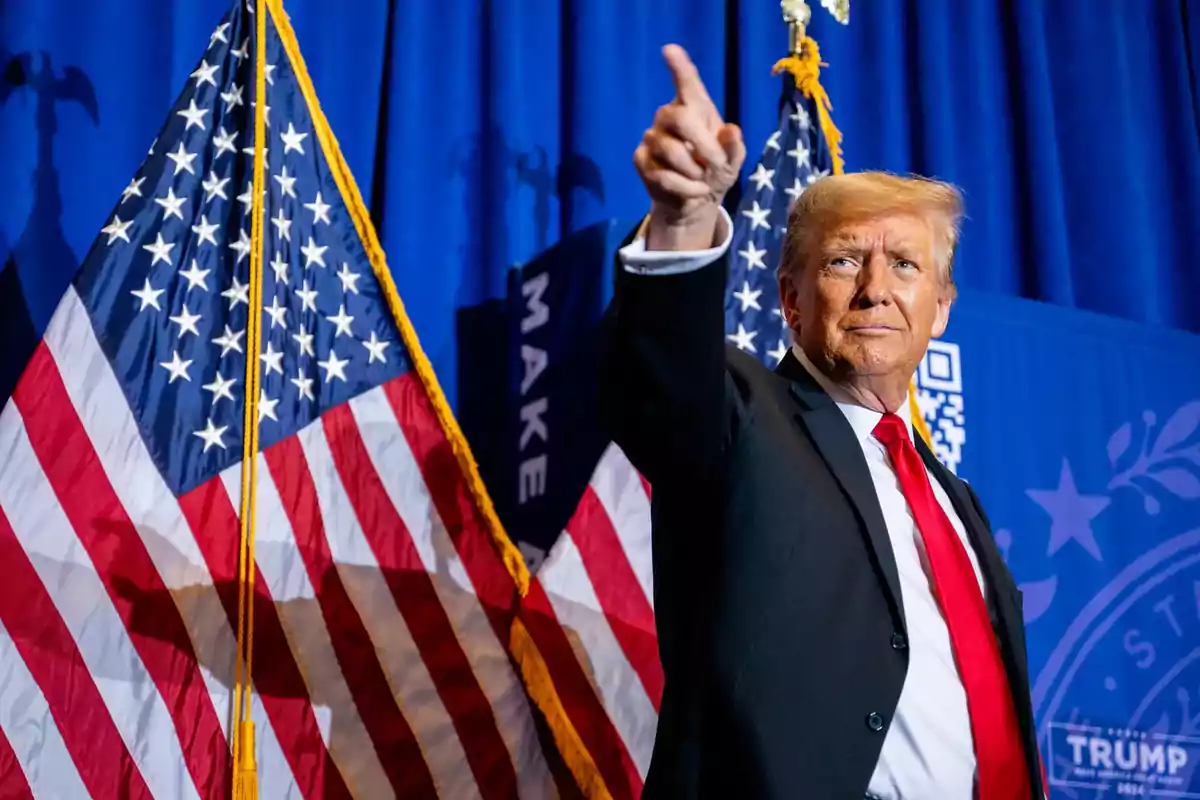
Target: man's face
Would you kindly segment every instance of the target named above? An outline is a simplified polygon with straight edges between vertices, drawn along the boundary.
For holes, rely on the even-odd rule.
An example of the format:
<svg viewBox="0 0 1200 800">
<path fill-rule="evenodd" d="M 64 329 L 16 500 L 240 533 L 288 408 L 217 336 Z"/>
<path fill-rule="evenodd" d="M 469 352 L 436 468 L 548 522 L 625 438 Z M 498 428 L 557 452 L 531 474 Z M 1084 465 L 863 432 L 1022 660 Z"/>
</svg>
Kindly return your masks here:
<svg viewBox="0 0 1200 800">
<path fill-rule="evenodd" d="M 903 214 L 847 223 L 826 232 L 809 255 L 809 261 L 780 280 L 781 301 L 791 329 L 798 330 L 800 345 L 809 358 L 832 378 L 902 376 L 907 381 L 922 358 L 931 337 L 941 336 L 947 324 L 951 300 L 935 258 L 936 249 L 933 227 L 920 217 Z"/>
</svg>

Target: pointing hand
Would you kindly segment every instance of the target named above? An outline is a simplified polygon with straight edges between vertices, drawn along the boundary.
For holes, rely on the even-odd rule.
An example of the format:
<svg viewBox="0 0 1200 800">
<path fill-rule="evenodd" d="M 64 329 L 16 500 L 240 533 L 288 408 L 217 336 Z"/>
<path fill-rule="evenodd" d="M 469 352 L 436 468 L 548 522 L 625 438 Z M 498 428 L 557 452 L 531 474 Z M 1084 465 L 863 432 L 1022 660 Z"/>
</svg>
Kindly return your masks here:
<svg viewBox="0 0 1200 800">
<path fill-rule="evenodd" d="M 696 67 L 684 50 L 675 44 L 663 48 L 663 56 L 672 74 L 677 96 L 672 101 L 658 109 L 653 126 L 647 130 L 634 155 L 634 163 L 652 200 L 647 243 L 649 249 L 704 249 L 712 246 L 722 200 L 737 179 L 746 153 L 740 129 L 723 121 L 709 95 Z"/>
</svg>

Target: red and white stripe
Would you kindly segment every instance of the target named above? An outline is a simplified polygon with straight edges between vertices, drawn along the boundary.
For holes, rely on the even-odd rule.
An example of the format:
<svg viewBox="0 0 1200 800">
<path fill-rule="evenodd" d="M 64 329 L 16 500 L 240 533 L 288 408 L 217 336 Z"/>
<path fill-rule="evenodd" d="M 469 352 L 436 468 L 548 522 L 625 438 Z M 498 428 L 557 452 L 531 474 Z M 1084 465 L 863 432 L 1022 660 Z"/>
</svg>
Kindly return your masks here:
<svg viewBox="0 0 1200 800">
<path fill-rule="evenodd" d="M 258 456 L 253 715 L 257 729 L 260 796 L 265 798 L 554 797 L 560 792 L 538 736 L 526 692 L 507 650 L 515 589 L 472 499 L 424 389 L 411 373 L 350 401 Z M 235 640 L 240 465 L 177 498 L 158 473 L 79 297 L 69 290 L 0 421 L 0 796 L 213 798 L 229 796 L 229 732 Z M 643 693 L 631 712 L 616 715 L 617 727 L 640 754 L 657 700 L 653 674 L 636 657 L 598 683 L 607 703 L 625 686 Z M 596 499 L 620 519 L 623 490 L 597 487 Z M 640 653 L 636 639 L 609 628 L 609 638 Z M 617 603 L 612 614 L 635 614 L 643 625 L 648 607 L 631 610 Z M 604 590 L 583 599 L 607 613 Z"/>
<path fill-rule="evenodd" d="M 536 574 L 521 615 L 546 662 L 564 708 L 613 798 L 635 798 L 640 795 L 652 752 L 663 686 L 655 626 L 650 535 L 650 487 L 618 448 L 611 444 L 601 459 L 575 513 Z"/>
</svg>

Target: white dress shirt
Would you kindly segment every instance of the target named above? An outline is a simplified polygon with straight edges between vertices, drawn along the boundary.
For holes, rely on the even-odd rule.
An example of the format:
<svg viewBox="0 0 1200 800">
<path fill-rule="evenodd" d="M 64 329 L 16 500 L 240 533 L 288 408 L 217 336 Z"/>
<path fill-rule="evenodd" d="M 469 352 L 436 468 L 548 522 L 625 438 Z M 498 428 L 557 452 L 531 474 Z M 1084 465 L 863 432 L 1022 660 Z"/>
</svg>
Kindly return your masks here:
<svg viewBox="0 0 1200 800">
<path fill-rule="evenodd" d="M 857 404 L 810 363 L 799 347 L 793 346 L 793 354 L 834 400 L 853 428 L 866 460 L 884 518 L 898 570 L 909 645 L 909 666 L 897 708 L 867 791 L 883 800 L 969 800 L 973 797 L 976 767 L 965 693 L 954 659 L 947 626 L 932 591 L 932 579 L 924 544 L 883 444 L 872 433 L 882 414 Z M 638 238 L 619 252 L 624 269 L 641 274 L 669 274 L 698 269 L 713 262 L 730 247 L 733 225 L 723 208 L 717 236 L 723 243 L 706 251 L 688 252 L 645 251 L 643 226 Z M 979 564 L 963 525 L 942 485 L 929 473 L 934 493 L 967 551 L 979 582 L 984 586 Z M 896 410 L 913 436 L 908 399 Z"/>
</svg>

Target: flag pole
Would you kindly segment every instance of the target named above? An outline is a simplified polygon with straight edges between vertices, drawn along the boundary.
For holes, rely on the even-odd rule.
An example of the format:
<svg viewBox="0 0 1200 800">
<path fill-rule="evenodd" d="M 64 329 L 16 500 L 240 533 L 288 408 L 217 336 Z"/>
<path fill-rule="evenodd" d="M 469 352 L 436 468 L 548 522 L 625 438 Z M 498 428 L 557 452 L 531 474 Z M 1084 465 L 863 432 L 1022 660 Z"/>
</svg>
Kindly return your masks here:
<svg viewBox="0 0 1200 800">
<path fill-rule="evenodd" d="M 247 9 L 255 8 L 255 32 L 254 147 L 250 210 L 251 218 L 251 237 L 244 414 L 238 578 L 238 618 L 234 724 L 232 728 L 233 800 L 258 800 L 258 787 L 254 727 L 252 716 L 255 556 L 255 518 L 259 437 L 258 418 L 261 338 L 263 237 L 266 155 L 266 18 L 268 11 L 266 0 L 248 0 Z"/>
</svg>

